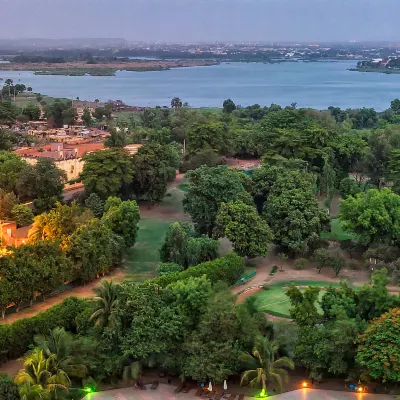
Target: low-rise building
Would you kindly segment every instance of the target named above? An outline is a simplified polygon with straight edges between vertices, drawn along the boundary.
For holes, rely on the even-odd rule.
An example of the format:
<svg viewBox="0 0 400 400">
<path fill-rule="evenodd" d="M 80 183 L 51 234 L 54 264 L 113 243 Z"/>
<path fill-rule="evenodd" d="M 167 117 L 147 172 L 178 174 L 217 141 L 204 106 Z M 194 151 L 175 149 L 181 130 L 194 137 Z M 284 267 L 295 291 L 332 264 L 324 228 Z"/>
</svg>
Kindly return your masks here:
<svg viewBox="0 0 400 400">
<path fill-rule="evenodd" d="M 103 150 L 104 146 L 103 142 L 93 141 L 78 141 L 76 142 L 56 142 L 42 147 L 22 148 L 14 151 L 19 155 L 26 160 L 29 164 L 34 165 L 39 158 L 50 158 L 54 160 L 58 168 L 66 172 L 68 181 L 73 180 L 78 178 L 83 169 L 84 163 L 82 157 L 87 153 Z"/>
</svg>

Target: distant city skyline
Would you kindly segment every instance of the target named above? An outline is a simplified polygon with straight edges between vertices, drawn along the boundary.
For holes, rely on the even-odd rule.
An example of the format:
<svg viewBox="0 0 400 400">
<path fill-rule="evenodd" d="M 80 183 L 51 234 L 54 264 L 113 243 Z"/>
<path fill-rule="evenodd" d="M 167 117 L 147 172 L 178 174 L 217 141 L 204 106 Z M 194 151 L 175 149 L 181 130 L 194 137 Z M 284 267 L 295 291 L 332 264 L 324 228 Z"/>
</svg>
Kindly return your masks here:
<svg viewBox="0 0 400 400">
<path fill-rule="evenodd" d="M 120 0 L 113 2 L 105 0 L 0 0 L 2 12 L 2 23 L 0 27 L 0 39 L 37 38 L 77 38 L 81 37 L 124 38 L 129 41 L 201 42 L 229 41 L 280 42 L 324 42 L 377 41 L 400 42 L 400 27 L 397 20 L 400 12 L 400 2 L 396 0 L 222 0 Z"/>
</svg>

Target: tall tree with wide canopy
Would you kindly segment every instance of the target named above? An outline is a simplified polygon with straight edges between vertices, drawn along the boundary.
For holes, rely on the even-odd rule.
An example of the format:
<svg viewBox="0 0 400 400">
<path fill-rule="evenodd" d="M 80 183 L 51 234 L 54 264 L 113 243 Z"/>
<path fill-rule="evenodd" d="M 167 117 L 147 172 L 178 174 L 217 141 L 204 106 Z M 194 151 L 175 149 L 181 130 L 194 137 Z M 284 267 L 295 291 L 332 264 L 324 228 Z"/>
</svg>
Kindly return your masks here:
<svg viewBox="0 0 400 400">
<path fill-rule="evenodd" d="M 268 384 L 274 384 L 280 393 L 283 389 L 283 387 L 288 381 L 288 373 L 286 369 L 294 370 L 294 363 L 290 358 L 286 357 L 276 358 L 278 351 L 278 347 L 277 343 L 269 341 L 269 339 L 265 337 L 259 337 L 256 341 L 252 354 L 243 354 L 241 357 L 242 365 L 249 369 L 244 372 L 241 379 L 241 385 L 245 385 L 250 384 L 250 386 L 255 387 L 259 386 L 262 390 L 262 395 L 267 396 L 267 388 Z"/>
<path fill-rule="evenodd" d="M 251 197 L 245 188 L 239 173 L 225 166 L 209 167 L 203 166 L 195 170 L 188 172 L 189 186 L 188 191 L 183 202 L 185 211 L 190 214 L 197 230 L 202 233 L 208 234 L 209 237 L 212 237 L 219 208 L 222 203 L 227 203 L 231 201 L 243 201 L 248 204 L 252 203 Z"/>
<path fill-rule="evenodd" d="M 130 156 L 126 151 L 119 149 L 106 149 L 106 150 L 85 154 L 84 159 L 85 163 L 81 175 L 82 180 L 85 186 L 85 190 L 89 193 L 96 193 L 100 198 L 105 199 L 110 196 L 115 196 L 120 194 L 124 185 L 128 185 L 132 180 L 133 173 L 132 164 L 132 160 Z"/>
<path fill-rule="evenodd" d="M 373 379 L 378 379 L 384 382 L 399 382 L 400 378 L 400 371 L 399 367 L 400 361 L 400 308 L 393 308 L 382 316 L 372 321 L 365 331 L 359 336 L 357 341 L 358 345 L 356 359 L 361 368 Z"/>
<path fill-rule="evenodd" d="M 330 218 L 328 214 L 325 210 L 320 209 L 313 190 L 313 186 L 309 178 L 299 171 L 293 170 L 279 177 L 274 184 L 271 191 L 266 204 L 263 209 L 263 216 L 272 229 L 274 236 L 274 242 L 281 247 L 294 254 L 305 254 L 316 247 L 318 244 L 321 231 L 330 231 Z"/>
<path fill-rule="evenodd" d="M 351 196 L 341 202 L 341 208 L 340 217 L 346 230 L 355 233 L 363 244 L 368 245 L 374 242 L 386 242 L 390 244 L 398 243 L 400 236 L 400 196 L 394 193 L 388 187 L 381 190 L 371 189 L 364 193 L 358 193 L 355 197 Z"/>
<path fill-rule="evenodd" d="M 232 242 L 234 249 L 239 255 L 245 256 L 252 258 L 262 256 L 266 256 L 268 251 L 269 245 L 272 240 L 273 236 L 272 232 L 267 223 L 260 217 L 255 208 L 240 201 L 234 201 L 236 202 L 222 203 L 217 214 L 215 231 L 218 237 L 226 237 Z"/>
</svg>

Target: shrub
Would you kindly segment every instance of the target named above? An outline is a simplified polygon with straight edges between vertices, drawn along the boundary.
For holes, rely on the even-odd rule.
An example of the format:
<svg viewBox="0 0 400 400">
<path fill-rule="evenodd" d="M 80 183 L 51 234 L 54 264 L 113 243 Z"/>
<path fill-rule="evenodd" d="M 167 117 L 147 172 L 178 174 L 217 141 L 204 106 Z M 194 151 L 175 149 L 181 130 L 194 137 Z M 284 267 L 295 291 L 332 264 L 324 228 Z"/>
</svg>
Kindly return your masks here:
<svg viewBox="0 0 400 400">
<path fill-rule="evenodd" d="M 275 264 L 272 268 L 271 273 L 270 271 L 270 275 L 274 275 L 278 270 L 278 266 L 276 265 Z"/>
<path fill-rule="evenodd" d="M 3 400 L 19 400 L 20 398 L 17 385 L 6 375 L 2 374 L 0 374 L 0 399 Z"/>
<path fill-rule="evenodd" d="M 242 275 L 244 271 L 244 263 L 243 258 L 233 253 L 231 253 L 223 257 L 197 265 L 179 273 L 174 273 L 167 276 L 152 279 L 146 282 L 146 284 L 155 284 L 164 287 L 175 281 L 187 279 L 191 277 L 200 277 L 204 275 L 214 283 L 217 281 L 223 281 L 232 286 Z"/>
<path fill-rule="evenodd" d="M 303 258 L 297 258 L 294 263 L 296 269 L 300 270 L 303 269 L 307 265 L 308 261 L 307 259 Z"/>
<path fill-rule="evenodd" d="M 198 265 L 203 262 L 214 260 L 218 257 L 219 246 L 219 242 L 217 240 L 210 238 L 200 237 L 198 238 L 191 238 L 187 241 L 186 254 L 186 258 L 188 266 L 193 266 Z"/>
<path fill-rule="evenodd" d="M 360 267 L 360 263 L 357 261 L 353 259 L 352 259 L 347 262 L 347 264 L 348 268 L 352 270 L 358 270 Z"/>
<path fill-rule="evenodd" d="M 157 276 L 161 277 L 166 276 L 167 276 L 174 273 L 183 271 L 183 267 L 177 264 L 173 263 L 160 263 L 157 268 Z"/>
</svg>

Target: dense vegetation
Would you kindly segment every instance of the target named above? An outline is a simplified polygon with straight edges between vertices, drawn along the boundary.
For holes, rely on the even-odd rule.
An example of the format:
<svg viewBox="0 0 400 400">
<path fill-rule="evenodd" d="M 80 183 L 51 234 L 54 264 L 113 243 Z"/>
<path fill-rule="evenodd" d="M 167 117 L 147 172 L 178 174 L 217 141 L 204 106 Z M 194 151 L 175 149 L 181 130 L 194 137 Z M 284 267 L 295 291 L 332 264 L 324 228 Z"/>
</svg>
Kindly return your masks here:
<svg viewBox="0 0 400 400">
<path fill-rule="evenodd" d="M 278 105 L 239 107 L 231 100 L 225 100 L 221 114 L 189 109 L 179 98 L 173 98 L 170 109 L 148 109 L 130 118 L 119 118 L 105 143 L 108 149 L 86 155 L 81 179 L 86 189 L 76 204 L 64 205 L 60 202 L 65 176 L 48 160 L 41 160 L 33 167 L 27 166 L 20 158 L 5 151 L 0 154 L 0 212 L 7 218 L 14 215 L 21 225 L 33 217 L 18 202 L 27 199 L 35 201 L 36 213 L 27 244 L 12 249 L 0 259 L 0 308 L 4 311 L 12 303 L 17 308 L 39 295 L 46 296 L 66 282 L 87 282 L 107 273 L 119 264 L 125 251 L 135 244 L 140 215 L 137 202 L 146 201 L 149 207 L 162 200 L 178 169 L 187 172 L 183 207 L 192 223 L 172 222 L 161 248 L 157 277 L 140 284 L 128 281 L 118 285 L 106 282 L 96 289 L 96 301 L 70 299 L 56 308 L 31 319 L 0 326 L 0 350 L 15 356 L 25 355 L 24 368 L 16 377 L 20 395 L 56 397 L 74 385 L 81 386 L 90 379 L 96 382 L 113 382 L 122 378 L 140 383 L 142 368 L 157 367 L 185 378 L 221 382 L 232 375 L 242 373 L 241 384 L 258 386 L 265 392 L 272 388 L 282 390 L 288 373 L 295 365 L 306 367 L 312 378 L 335 376 L 367 382 L 394 382 L 398 381 L 398 326 L 400 298 L 389 293 L 387 284 L 400 276 L 400 232 L 399 227 L 400 191 L 400 101 L 395 100 L 386 112 L 378 113 L 374 109 L 344 110 L 332 107 L 324 111 L 297 108 L 295 103 L 283 109 Z M 358 252 L 377 261 L 370 283 L 356 289 L 343 282 L 339 288 L 330 287 L 321 297 L 318 286 L 303 290 L 291 285 L 287 291 L 293 323 L 271 324 L 256 308 L 252 299 L 237 304 L 229 289 L 244 274 L 244 259 L 265 256 L 273 244 L 282 259 L 294 258 L 294 265 L 301 270 L 311 257 L 319 269 L 331 268 L 337 277 L 348 264 L 347 252 Z M 342 195 L 339 219 L 351 239 L 334 245 L 320 237 L 331 230 L 330 209 L 333 197 Z M 225 165 L 228 156 L 262 159 L 261 166 L 245 173 Z M 73 116 L 68 107 L 55 102 L 44 110 L 56 126 Z M 219 258 L 219 238 L 228 238 L 234 252 Z M 130 155 L 122 148 L 128 143 L 143 144 L 136 155 Z M 46 372 L 46 381 L 36 381 L 31 371 L 40 367 Z M 95 119 L 112 119 L 111 111 L 102 109 Z M 75 310 L 63 320 L 59 317 L 73 306 Z M 60 341 L 60 347 L 51 348 L 50 344 Z"/>
</svg>

